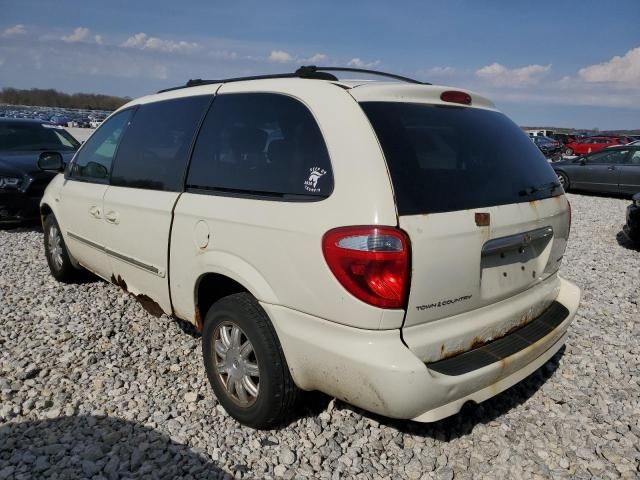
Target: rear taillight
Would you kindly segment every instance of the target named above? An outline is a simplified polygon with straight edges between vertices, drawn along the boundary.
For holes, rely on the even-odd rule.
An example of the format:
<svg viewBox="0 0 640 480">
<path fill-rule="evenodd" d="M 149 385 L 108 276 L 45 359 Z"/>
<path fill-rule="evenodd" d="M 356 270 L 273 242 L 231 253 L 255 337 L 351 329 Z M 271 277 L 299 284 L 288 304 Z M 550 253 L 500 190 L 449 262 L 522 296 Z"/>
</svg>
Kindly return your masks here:
<svg viewBox="0 0 640 480">
<path fill-rule="evenodd" d="M 323 253 L 329 267 L 337 279 L 346 290 L 359 299 L 371 305 L 383 308 L 404 308 L 407 297 L 409 260 L 409 244 L 407 236 L 400 230 L 389 227 L 342 227 L 331 230 L 324 235 L 322 243 Z"/>
</svg>

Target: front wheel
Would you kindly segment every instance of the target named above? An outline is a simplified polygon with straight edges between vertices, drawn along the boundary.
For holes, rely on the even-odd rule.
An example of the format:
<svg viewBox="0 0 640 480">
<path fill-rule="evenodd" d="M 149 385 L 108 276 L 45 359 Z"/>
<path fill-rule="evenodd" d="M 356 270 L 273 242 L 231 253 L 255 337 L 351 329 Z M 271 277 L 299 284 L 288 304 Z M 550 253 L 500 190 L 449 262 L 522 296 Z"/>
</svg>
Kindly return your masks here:
<svg viewBox="0 0 640 480">
<path fill-rule="evenodd" d="M 568 191 L 569 187 L 569 180 L 566 174 L 562 172 L 556 172 L 558 180 L 561 185 L 565 191 L 565 192 Z"/>
<path fill-rule="evenodd" d="M 77 277 L 79 272 L 74 266 L 71 261 L 59 226 L 53 214 L 49 214 L 45 218 L 43 223 L 45 255 L 51 274 L 56 280 L 67 283 L 74 281 Z"/>
<path fill-rule="evenodd" d="M 566 148 L 564 152 L 564 154 L 568 156 L 572 156 L 574 153 L 573 149 L 569 148 Z"/>
<path fill-rule="evenodd" d="M 204 363 L 207 376 L 217 398 L 228 413 L 243 425 L 255 428 L 269 428 L 284 422 L 296 401 L 298 391 L 289 372 L 288 366 L 274 328 L 265 312 L 253 296 L 248 293 L 240 293 L 225 297 L 215 302 L 206 315 L 202 338 L 202 347 Z"/>
</svg>

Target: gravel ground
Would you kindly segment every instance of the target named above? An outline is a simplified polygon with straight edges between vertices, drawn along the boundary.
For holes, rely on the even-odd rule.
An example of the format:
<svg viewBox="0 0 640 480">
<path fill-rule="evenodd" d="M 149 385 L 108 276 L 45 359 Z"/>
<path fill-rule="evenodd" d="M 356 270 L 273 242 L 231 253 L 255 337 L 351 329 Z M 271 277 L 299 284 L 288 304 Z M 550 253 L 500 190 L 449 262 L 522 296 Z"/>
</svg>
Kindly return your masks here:
<svg viewBox="0 0 640 480">
<path fill-rule="evenodd" d="M 150 317 L 133 299 L 114 286 L 91 278 L 79 285 L 58 284 L 49 275 L 41 247 L 42 235 L 38 230 L 22 229 L 0 232 L 0 478 L 117 478 L 121 477 L 198 478 L 438 478 L 640 478 L 640 316 L 639 312 L 640 254 L 618 237 L 628 200 L 571 195 L 574 223 L 562 273 L 583 288 L 583 302 L 569 334 L 567 347 L 527 380 L 481 405 L 465 407 L 462 413 L 433 425 L 394 421 L 372 415 L 318 394 L 308 394 L 291 424 L 277 431 L 263 432 L 241 427 L 222 410 L 211 392 L 201 363 L 198 334 L 177 320 Z"/>
</svg>

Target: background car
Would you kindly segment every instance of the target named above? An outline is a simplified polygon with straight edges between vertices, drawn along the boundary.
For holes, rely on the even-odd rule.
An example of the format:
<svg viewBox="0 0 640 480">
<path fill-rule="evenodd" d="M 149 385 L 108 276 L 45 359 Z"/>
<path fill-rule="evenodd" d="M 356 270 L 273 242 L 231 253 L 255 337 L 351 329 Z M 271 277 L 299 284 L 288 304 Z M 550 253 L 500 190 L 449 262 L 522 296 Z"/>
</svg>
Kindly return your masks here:
<svg viewBox="0 0 640 480">
<path fill-rule="evenodd" d="M 39 219 L 39 203 L 46 187 L 55 174 L 40 170 L 37 163 L 43 152 L 52 151 L 60 152 L 66 162 L 70 161 L 80 144 L 74 137 L 61 127 L 37 120 L 13 119 L 1 118 L 0 123 L 0 225 L 25 223 Z"/>
<path fill-rule="evenodd" d="M 579 139 L 579 136 L 572 134 L 554 133 L 548 136 L 564 145 L 574 142 Z"/>
<path fill-rule="evenodd" d="M 624 234 L 632 241 L 636 242 L 640 242 L 640 193 L 638 193 L 633 196 L 633 203 L 627 207 L 626 216 L 626 224 L 623 229 Z"/>
<path fill-rule="evenodd" d="M 622 145 L 629 142 L 622 141 L 617 137 L 611 137 L 600 136 L 596 137 L 587 137 L 565 145 L 565 155 L 581 155 L 598 151 L 609 146 Z"/>
<path fill-rule="evenodd" d="M 566 192 L 569 188 L 607 193 L 628 194 L 634 194 L 640 190 L 640 146 L 620 146 L 589 154 L 578 158 L 556 162 L 551 164 Z"/>
<path fill-rule="evenodd" d="M 546 158 L 554 161 L 562 159 L 562 153 L 564 148 L 563 144 L 558 141 L 548 137 L 544 136 L 536 136 L 531 138 L 532 140 L 540 150 Z"/>
</svg>

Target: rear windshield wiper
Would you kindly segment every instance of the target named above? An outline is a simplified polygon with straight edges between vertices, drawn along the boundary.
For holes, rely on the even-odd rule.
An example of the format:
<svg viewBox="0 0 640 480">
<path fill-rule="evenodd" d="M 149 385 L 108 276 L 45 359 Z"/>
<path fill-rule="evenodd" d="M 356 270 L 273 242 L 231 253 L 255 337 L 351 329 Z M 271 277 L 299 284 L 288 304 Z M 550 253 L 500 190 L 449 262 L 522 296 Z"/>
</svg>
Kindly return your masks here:
<svg viewBox="0 0 640 480">
<path fill-rule="evenodd" d="M 535 186 L 531 186 L 527 187 L 519 192 L 519 196 L 530 196 L 536 193 L 542 192 L 547 190 L 551 192 L 562 186 L 559 182 L 550 182 L 548 183 L 542 184 Z"/>
</svg>

